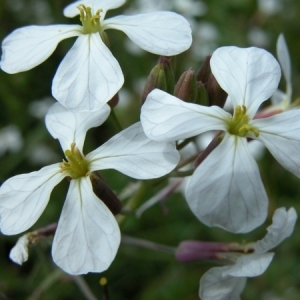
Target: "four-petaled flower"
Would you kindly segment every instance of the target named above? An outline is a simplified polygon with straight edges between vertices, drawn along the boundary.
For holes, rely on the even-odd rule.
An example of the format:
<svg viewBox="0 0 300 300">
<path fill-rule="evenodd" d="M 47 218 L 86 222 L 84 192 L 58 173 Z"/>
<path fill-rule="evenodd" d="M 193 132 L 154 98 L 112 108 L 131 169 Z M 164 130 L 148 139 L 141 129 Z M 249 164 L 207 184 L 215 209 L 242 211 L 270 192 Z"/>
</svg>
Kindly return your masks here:
<svg viewBox="0 0 300 300">
<path fill-rule="evenodd" d="M 253 47 L 244 49 L 235 47 L 221 47 L 214 52 L 210 61 L 212 73 L 233 104 L 234 112 L 233 116 L 221 108 L 215 106 L 207 107 L 191 103 L 184 102 L 160 90 L 154 90 L 148 96 L 142 108 L 141 115 L 141 122 L 147 136 L 153 140 L 162 141 L 174 141 L 188 138 L 212 130 L 224 131 L 220 137 L 221 142 L 196 169 L 190 180 L 186 189 L 186 199 L 191 209 L 201 222 L 209 226 L 217 226 L 233 232 L 248 232 L 260 225 L 266 219 L 268 201 L 266 192 L 263 185 L 257 165 L 249 150 L 247 138 L 255 139 L 263 143 L 282 166 L 300 178 L 300 110 L 296 109 L 288 111 L 263 119 L 254 119 L 255 115 L 262 102 L 268 99 L 276 91 L 280 77 L 280 66 L 273 56 L 264 50 Z"/>
<path fill-rule="evenodd" d="M 290 208 L 287 212 L 285 208 L 280 208 L 275 211 L 273 218 L 273 224 L 267 228 L 268 232 L 264 238 L 252 245 L 248 245 L 247 248 L 248 253 L 228 253 L 227 258 L 228 259 L 232 258 L 232 263 L 233 264 L 221 267 L 215 267 L 206 272 L 202 277 L 200 281 L 200 286 L 199 295 L 202 300 L 239 300 L 246 283 L 247 277 L 255 277 L 260 275 L 265 272 L 273 258 L 274 253 L 268 251 L 280 244 L 281 242 L 292 234 L 297 219 L 297 215 L 294 208 Z M 225 260 L 226 258 L 226 253 L 223 253 Z"/>
<path fill-rule="evenodd" d="M 108 268 L 115 256 L 120 242 L 120 231 L 115 218 L 109 209 L 94 193 L 90 175 L 96 170 L 115 169 L 131 177 L 138 179 L 147 179 L 160 177 L 170 172 L 178 163 L 179 155 L 173 142 L 155 142 L 147 138 L 143 132 L 141 124 L 137 123 L 122 131 L 97 149 L 84 156 L 82 150 L 85 137 L 87 130 L 100 125 L 105 121 L 110 111 L 109 105 L 105 104 L 101 110 L 90 112 L 73 112 L 63 107 L 59 103 L 55 103 L 50 109 L 46 116 L 46 125 L 51 135 L 59 140 L 66 157 L 66 161 L 47 166 L 38 171 L 13 177 L 4 182 L 0 189 L 0 227 L 3 234 L 10 235 L 17 234 L 27 230 L 35 223 L 44 210 L 49 200 L 52 189 L 66 177 L 70 180 L 70 186 L 53 241 L 52 254 L 54 262 L 65 271 L 71 274 L 83 274 L 89 272 L 101 272 Z"/>
<path fill-rule="evenodd" d="M 105 30 L 110 29 L 122 30 L 132 41 L 145 50 L 160 55 L 170 56 L 178 54 L 189 48 L 192 41 L 190 24 L 181 16 L 172 12 L 157 12 L 132 16 L 118 16 L 104 20 L 107 11 L 118 7 L 125 3 L 125 0 L 82 0 L 71 4 L 64 9 L 64 16 L 73 17 L 79 14 L 82 25 L 65 25 L 29 26 L 17 29 L 4 39 L 2 46 L 3 53 L 1 67 L 5 72 L 14 73 L 28 70 L 40 64 L 50 56 L 60 41 L 71 37 L 78 36 L 76 42 L 60 64 L 53 80 L 52 91 L 54 97 L 64 106 L 70 109 L 75 109 L 79 111 L 100 109 L 102 105 L 108 102 L 120 89 L 124 80 L 119 64 L 108 48 L 108 42 Z"/>
</svg>

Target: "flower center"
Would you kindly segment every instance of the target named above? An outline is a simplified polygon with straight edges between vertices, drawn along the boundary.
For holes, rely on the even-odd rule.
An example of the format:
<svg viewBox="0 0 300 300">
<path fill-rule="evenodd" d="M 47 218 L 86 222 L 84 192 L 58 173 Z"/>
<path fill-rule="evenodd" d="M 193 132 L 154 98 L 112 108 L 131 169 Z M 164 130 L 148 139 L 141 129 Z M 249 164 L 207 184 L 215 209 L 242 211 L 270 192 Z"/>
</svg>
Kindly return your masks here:
<svg viewBox="0 0 300 300">
<path fill-rule="evenodd" d="M 71 146 L 71 150 L 67 150 L 65 151 L 65 155 L 68 161 L 63 161 L 60 165 L 61 172 L 67 173 L 66 174 L 66 176 L 69 176 L 75 179 L 82 177 L 87 176 L 90 174 L 89 169 L 89 163 L 88 163 L 83 155 L 76 146 L 76 144 L 72 142 Z"/>
<path fill-rule="evenodd" d="M 245 137 L 250 132 L 254 133 L 255 136 L 258 137 L 259 133 L 258 129 L 255 128 L 248 124 L 249 118 L 246 114 L 247 110 L 246 106 L 242 105 L 244 106 L 237 106 L 235 109 L 234 114 L 232 118 L 228 123 L 228 132 L 234 135 L 240 136 L 241 137 Z"/>
<path fill-rule="evenodd" d="M 101 28 L 100 21 L 100 15 L 102 11 L 102 9 L 97 10 L 97 11 L 93 16 L 91 7 L 86 7 L 85 5 L 81 4 L 80 5 L 76 7 L 79 9 L 80 13 L 80 21 L 82 22 L 83 30 L 85 34 L 89 34 L 93 33 L 100 32 Z"/>
</svg>

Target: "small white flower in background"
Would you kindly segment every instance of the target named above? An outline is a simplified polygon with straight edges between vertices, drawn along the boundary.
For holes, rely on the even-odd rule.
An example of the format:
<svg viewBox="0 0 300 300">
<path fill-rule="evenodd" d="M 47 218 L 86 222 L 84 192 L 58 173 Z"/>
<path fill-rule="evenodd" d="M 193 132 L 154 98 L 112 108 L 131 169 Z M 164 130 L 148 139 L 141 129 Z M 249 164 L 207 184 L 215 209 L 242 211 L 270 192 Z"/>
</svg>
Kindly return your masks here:
<svg viewBox="0 0 300 300">
<path fill-rule="evenodd" d="M 61 63 L 53 79 L 52 90 L 53 95 L 63 106 L 80 111 L 99 109 L 116 94 L 123 84 L 124 80 L 119 64 L 107 47 L 106 29 L 115 29 L 123 31 L 130 39 L 144 50 L 160 55 L 172 56 L 181 53 L 189 48 L 192 41 L 190 24 L 181 16 L 172 12 L 155 12 L 147 14 L 140 14 L 133 16 L 126 16 L 122 15 L 104 20 L 107 11 L 118 7 L 125 3 L 125 0 L 81 0 L 68 5 L 64 10 L 64 15 L 69 18 L 80 14 L 81 25 L 64 25 L 30 26 L 17 29 L 4 39 L 2 46 L 3 51 L 1 64 L 1 68 L 8 73 L 16 73 L 28 70 L 38 65 L 47 59 L 53 52 L 59 42 L 67 38 L 78 36 L 78 38 L 73 46 Z"/>
<path fill-rule="evenodd" d="M 274 94 L 272 95 L 271 99 L 273 107 L 270 109 L 279 109 L 283 111 L 288 110 L 290 107 L 292 100 L 292 81 L 291 66 L 291 62 L 289 53 L 287 45 L 283 34 L 280 34 L 277 41 L 277 56 L 281 66 L 284 77 L 286 81 L 286 91 L 285 93 L 280 90 L 276 90 Z"/>
<path fill-rule="evenodd" d="M 22 148 L 23 144 L 23 140 L 22 135 L 18 127 L 14 125 L 8 125 L 0 130 L 0 156 L 4 155 L 7 151 L 10 152 L 17 152 Z"/>
<path fill-rule="evenodd" d="M 255 277 L 260 275 L 265 272 L 274 257 L 274 253 L 269 251 L 281 243 L 281 242 L 292 234 L 297 219 L 297 215 L 294 208 L 290 208 L 287 212 L 285 208 L 279 208 L 274 213 L 272 225 L 267 228 L 268 232 L 264 238 L 252 245 L 248 245 L 247 248 L 248 252 L 251 250 L 252 253 L 238 253 L 228 254 L 228 258 L 233 260 L 231 265 L 220 267 L 215 267 L 211 269 L 203 275 L 200 281 L 200 286 L 199 295 L 202 300 L 239 300 L 246 283 L 247 277 Z M 225 251 L 223 256 L 226 256 Z"/>
<path fill-rule="evenodd" d="M 21 265 L 28 260 L 28 244 L 30 243 L 29 238 L 30 233 L 28 234 L 26 234 L 20 237 L 15 245 L 11 250 L 9 256 L 12 261 L 20 265 Z"/>
<path fill-rule="evenodd" d="M 186 199 L 193 213 L 207 226 L 217 226 L 232 232 L 249 232 L 264 222 L 267 214 L 268 198 L 261 179 L 258 167 L 249 149 L 247 138 L 255 139 L 263 143 L 282 166 L 300 178 L 300 110 L 296 109 L 288 111 L 263 119 L 254 119 L 256 113 L 262 102 L 268 99 L 276 90 L 280 79 L 280 67 L 274 57 L 263 49 L 255 48 L 222 47 L 216 50 L 213 54 L 210 61 L 212 73 L 233 104 L 234 110 L 233 116 L 219 107 L 215 106 L 207 107 L 191 103 L 184 102 L 177 98 L 157 89 L 149 94 L 142 108 L 141 121 L 146 134 L 151 139 L 159 141 L 173 141 L 189 138 L 211 130 L 218 130 L 223 132 L 219 139 L 220 143 L 196 169 L 186 189 Z"/>
<path fill-rule="evenodd" d="M 85 156 L 81 154 L 87 129 L 98 126 L 104 122 L 109 115 L 110 109 L 108 105 L 103 106 L 101 110 L 90 112 L 73 112 L 63 107 L 59 103 L 55 103 L 50 109 L 46 116 L 46 125 L 48 130 L 53 137 L 58 139 L 66 157 L 66 161 L 47 166 L 38 171 L 13 177 L 4 182 L 0 189 L 0 224 L 1 232 L 6 235 L 18 234 L 27 230 L 37 221 L 47 205 L 53 188 L 66 177 L 70 179 L 70 185 L 53 241 L 52 254 L 54 262 L 66 272 L 75 275 L 90 272 L 101 272 L 107 269 L 116 255 L 120 241 L 120 231 L 115 218 L 106 205 L 94 194 L 90 176 L 95 170 L 114 169 L 136 179 L 147 179 L 160 177 L 170 172 L 178 163 L 179 155 L 173 142 L 154 142 L 146 137 L 139 122 L 133 125 L 116 135 L 100 147 Z"/>
</svg>

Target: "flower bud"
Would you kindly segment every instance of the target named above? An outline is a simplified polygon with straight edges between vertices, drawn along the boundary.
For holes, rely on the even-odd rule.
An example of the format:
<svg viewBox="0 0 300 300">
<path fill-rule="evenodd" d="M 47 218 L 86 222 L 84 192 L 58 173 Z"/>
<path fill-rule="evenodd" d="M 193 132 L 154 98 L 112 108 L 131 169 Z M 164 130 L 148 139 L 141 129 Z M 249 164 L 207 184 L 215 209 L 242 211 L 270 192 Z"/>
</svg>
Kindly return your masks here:
<svg viewBox="0 0 300 300">
<path fill-rule="evenodd" d="M 210 64 L 211 55 L 208 55 L 205 59 L 198 72 L 196 76 L 197 81 L 201 81 L 203 83 L 207 83 L 209 77 L 211 73 Z"/>
<path fill-rule="evenodd" d="M 205 84 L 199 81 L 198 83 L 197 81 L 197 96 L 196 103 L 200 105 L 208 106 L 209 100 L 208 98 L 208 94 L 206 89 Z"/>
<path fill-rule="evenodd" d="M 213 75 L 214 74 L 211 74 L 208 79 L 206 88 L 207 88 L 208 95 L 209 101 L 209 106 L 211 106 L 215 105 L 221 107 L 222 109 L 224 105 L 227 98 L 227 93 L 222 89 Z"/>
<path fill-rule="evenodd" d="M 180 243 L 175 252 L 175 256 L 178 261 L 183 262 L 189 262 L 199 260 L 218 260 L 218 253 L 223 252 L 229 251 L 229 244 L 225 243 L 221 243 L 205 242 L 193 240 L 185 241 Z"/>
<path fill-rule="evenodd" d="M 177 83 L 174 90 L 174 96 L 175 96 L 184 101 L 189 102 L 196 102 L 197 98 L 197 85 L 196 76 L 193 70 L 189 69 L 182 74 Z"/>
<path fill-rule="evenodd" d="M 107 206 L 114 216 L 120 213 L 122 206 L 120 201 L 118 198 L 98 173 L 94 172 L 93 171 L 90 175 L 91 182 L 93 187 L 93 191 L 98 198 Z"/>
<path fill-rule="evenodd" d="M 142 93 L 142 104 L 143 104 L 147 96 L 150 92 L 156 88 L 167 92 L 170 93 L 173 91 L 174 85 L 174 79 L 172 67 L 171 62 L 171 58 L 162 56 L 158 61 L 158 64 L 152 69 L 145 85 L 144 89 Z"/>
<path fill-rule="evenodd" d="M 119 101 L 119 96 L 117 92 L 107 103 L 111 108 L 113 108 L 117 105 Z"/>
</svg>

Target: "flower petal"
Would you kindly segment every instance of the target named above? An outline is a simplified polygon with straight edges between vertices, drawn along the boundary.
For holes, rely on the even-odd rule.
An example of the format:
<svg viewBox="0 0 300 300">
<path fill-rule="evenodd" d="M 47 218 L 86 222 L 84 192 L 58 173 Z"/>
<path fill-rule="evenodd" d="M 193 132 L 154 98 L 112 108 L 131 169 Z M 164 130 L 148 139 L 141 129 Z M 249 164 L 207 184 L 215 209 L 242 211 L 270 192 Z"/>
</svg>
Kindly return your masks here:
<svg viewBox="0 0 300 300">
<path fill-rule="evenodd" d="M 118 63 L 101 39 L 98 33 L 94 34 L 81 35 L 77 40 L 60 65 L 53 80 L 52 91 L 53 95 L 61 104 L 69 109 L 80 111 L 88 111 L 100 109 L 105 104 L 116 94 L 123 84 L 124 81 L 123 74 Z"/>
<path fill-rule="evenodd" d="M 82 151 L 86 133 L 90 128 L 100 126 L 107 118 L 110 112 L 110 107 L 105 104 L 100 110 L 89 112 L 81 112 L 71 111 L 67 109 L 58 103 L 54 103 L 50 108 L 47 113 L 45 120 L 47 128 L 50 133 L 54 138 L 59 140 L 63 151 L 70 149 L 71 143 L 76 143 L 77 148 Z"/>
<path fill-rule="evenodd" d="M 260 275 L 265 272 L 273 258 L 274 254 L 275 253 L 268 252 L 270 253 L 256 254 L 244 255 L 240 256 L 235 264 L 222 273 L 223 276 L 246 277 L 255 277 Z"/>
<path fill-rule="evenodd" d="M 287 45 L 283 34 L 280 34 L 277 41 L 277 56 L 279 61 L 282 68 L 283 73 L 287 83 L 287 87 L 289 91 L 290 88 L 290 95 L 292 91 L 291 90 L 292 86 L 291 85 L 292 80 L 291 79 L 292 74 L 291 73 L 291 64 L 290 57 Z"/>
<path fill-rule="evenodd" d="M 275 247 L 292 234 L 297 218 L 297 214 L 294 208 L 290 208 L 287 212 L 284 207 L 278 208 L 275 212 L 273 216 L 273 221 L 272 225 L 267 228 L 268 233 L 266 235 L 262 240 L 258 241 L 254 247 L 256 253 L 264 253 Z"/>
<path fill-rule="evenodd" d="M 65 8 L 63 12 L 64 16 L 69 17 L 74 17 L 79 14 L 79 9 L 76 7 L 81 4 L 85 5 L 92 8 L 94 13 L 98 10 L 102 8 L 101 17 L 102 18 L 103 18 L 108 10 L 120 7 L 121 6 L 127 1 L 125 0 L 80 0 L 72 3 L 65 7 Z"/>
<path fill-rule="evenodd" d="M 269 150 L 278 162 L 285 168 L 300 178 L 300 155 L 299 157 L 300 149 L 300 109 L 294 109 L 273 116 L 268 118 L 258 119 L 252 120 L 250 123 L 259 130 L 259 135 L 256 139 L 262 142 Z"/>
<path fill-rule="evenodd" d="M 148 139 L 144 133 L 140 122 L 138 122 L 116 135 L 104 144 L 86 156 L 87 160 L 91 162 L 90 167 L 90 171 L 106 169 L 115 169 L 131 177 L 138 179 L 147 179 L 160 177 L 168 173 L 176 167 L 180 157 L 179 153 L 176 149 L 174 143 L 168 142 L 156 142 Z"/>
<path fill-rule="evenodd" d="M 52 252 L 53 259 L 56 264 L 66 272 L 73 275 L 84 274 L 91 272 L 101 272 L 107 269 L 112 262 L 117 252 L 120 242 L 120 231 L 117 223 L 114 217 L 110 211 L 100 199 L 95 196 L 89 177 L 86 177 L 75 180 L 71 180 L 70 186 L 53 241 Z"/>
<path fill-rule="evenodd" d="M 246 278 L 242 277 L 238 278 L 227 276 L 222 275 L 229 267 L 216 267 L 212 268 L 203 275 L 200 281 L 200 285 L 199 296 L 202 300 L 240 300 L 240 295 L 244 289 L 246 284 Z"/>
<path fill-rule="evenodd" d="M 133 16 L 123 16 L 125 15 L 118 16 L 108 19 L 103 22 L 103 26 L 106 30 L 112 28 L 123 31 L 133 42 L 143 49 L 154 54 L 170 56 L 178 54 L 186 50 L 190 47 L 192 42 L 191 27 L 187 20 L 178 14 L 171 12 L 152 12 L 154 13 L 140 14 Z"/>
<path fill-rule="evenodd" d="M 20 265 L 21 265 L 28 260 L 28 242 L 29 244 L 28 234 L 26 234 L 20 237 L 15 245 L 11 250 L 9 256 L 12 261 Z"/>
<path fill-rule="evenodd" d="M 80 35 L 82 30 L 82 26 L 76 25 L 51 25 L 47 26 L 29 26 L 18 29 L 14 31 L 3 40 L 2 47 L 1 69 L 8 73 L 12 74 L 29 70 L 45 61 L 53 52 L 57 46 L 58 43 L 63 40 L 68 38 Z"/>
<path fill-rule="evenodd" d="M 169 94 L 158 89 L 154 89 L 147 97 L 141 111 L 141 122 L 147 136 L 151 139 L 159 141 L 174 141 L 194 136 L 212 130 L 226 130 L 224 119 L 231 118 L 231 115 L 220 108 L 216 106 L 207 107 L 191 103 L 187 103 Z"/>
<path fill-rule="evenodd" d="M 213 54 L 210 61 L 212 72 L 223 90 L 227 92 L 231 99 L 235 108 L 238 105 L 245 105 L 247 108 L 248 116 L 252 118 L 263 101 L 268 100 L 277 89 L 281 74 L 280 66 L 274 57 L 265 50 L 253 47 L 249 48 L 240 48 L 231 46 L 218 48 Z"/>
<path fill-rule="evenodd" d="M 59 164 L 52 164 L 54 165 L 47 166 L 38 171 L 27 174 L 18 175 L 11 178 L 4 182 L 0 189 L 0 199 L 1 197 L 0 206 L 0 224 L 1 232 L 6 235 L 12 235 L 20 233 L 27 230 L 29 228 L 35 223 L 42 213 L 48 203 L 50 195 L 52 190 L 64 177 L 59 168 Z"/>
<path fill-rule="evenodd" d="M 263 185 L 257 165 L 251 154 L 245 138 L 240 138 L 232 135 L 225 135 L 224 139 L 218 147 L 212 151 L 209 155 L 197 168 L 191 178 L 186 190 L 186 198 L 189 205 L 194 214 L 199 218 L 199 220 L 208 226 L 216 226 L 235 233 L 244 233 L 252 230 L 264 222 L 267 212 L 268 199 Z"/>
</svg>

